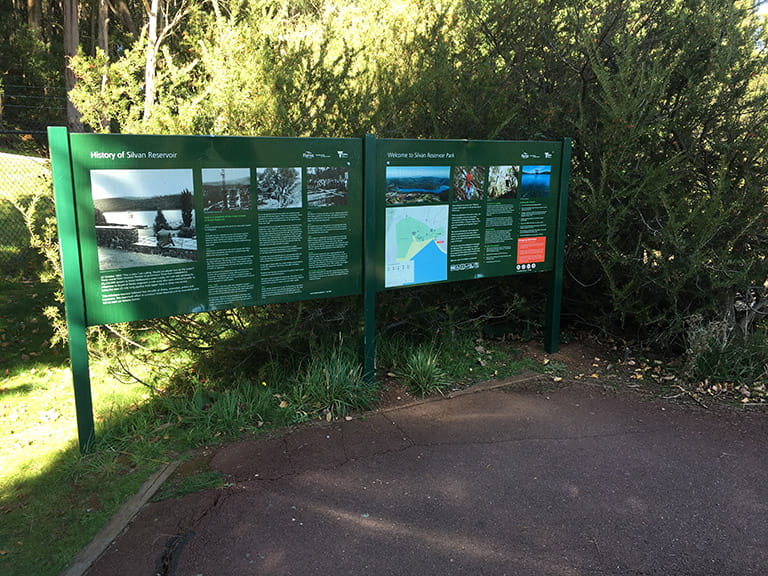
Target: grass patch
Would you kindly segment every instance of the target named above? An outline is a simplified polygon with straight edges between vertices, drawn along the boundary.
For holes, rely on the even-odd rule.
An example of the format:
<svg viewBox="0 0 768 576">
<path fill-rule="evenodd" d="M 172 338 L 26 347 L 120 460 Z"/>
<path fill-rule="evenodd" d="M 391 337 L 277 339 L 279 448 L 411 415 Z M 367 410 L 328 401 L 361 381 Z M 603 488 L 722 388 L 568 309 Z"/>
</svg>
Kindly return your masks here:
<svg viewBox="0 0 768 576">
<path fill-rule="evenodd" d="M 0 219 L 0 275 L 18 277 L 21 273 L 28 272 L 39 263 L 39 257 L 30 245 L 30 236 L 24 216 L 21 211 L 27 209 L 41 190 L 48 189 L 50 170 L 47 160 L 26 156 L 6 154 L 0 154 Z"/>
<path fill-rule="evenodd" d="M 709 380 L 714 383 L 730 383 L 750 385 L 768 379 L 768 330 L 760 328 L 743 337 L 735 336 L 724 338 L 709 333 L 708 338 L 701 338 L 689 352 L 689 368 L 691 378 L 695 381 Z"/>
<path fill-rule="evenodd" d="M 49 341 L 53 333 L 43 314 L 43 309 L 53 303 L 55 286 L 22 277 L 2 278 L 3 287 L 0 293 L 0 377 L 5 378 L 13 377 L 24 372 L 33 375 L 38 371 L 45 371 L 48 367 L 60 365 L 66 361 L 65 351 L 62 347 L 50 348 Z M 24 378 L 20 381 L 15 383 L 14 388 L 24 384 Z"/>
<path fill-rule="evenodd" d="M 375 405 L 379 397 L 378 385 L 366 382 L 362 375 L 362 369 L 354 351 L 340 346 L 319 349 L 300 366 L 298 372 L 291 377 L 291 384 L 286 392 L 276 395 L 280 402 L 280 406 L 293 412 L 293 421 L 299 422 L 315 418 L 330 420 L 343 417 L 353 411 L 362 411 L 370 409 Z"/>
<path fill-rule="evenodd" d="M 414 395 L 424 396 L 437 393 L 449 386 L 456 387 L 468 386 L 481 381 L 506 378 L 537 367 L 532 360 L 523 358 L 521 351 L 512 343 L 502 340 L 480 338 L 470 334 L 459 334 L 430 340 L 408 338 L 401 335 L 379 338 L 377 360 L 391 375 L 404 383 Z"/>
<path fill-rule="evenodd" d="M 689 338 L 686 362 L 683 371 L 683 375 L 690 389 L 680 388 L 701 403 L 701 398 L 716 397 L 726 401 L 757 405 L 765 405 L 768 401 L 768 327 L 761 324 L 753 325 L 746 335 L 737 333 L 734 328 L 721 321 L 705 323 L 695 318 L 689 327 Z M 669 392 L 678 392 L 675 388 Z"/>
<path fill-rule="evenodd" d="M 273 425 L 283 425 L 288 417 L 280 408 L 271 390 L 266 385 L 246 380 L 240 380 L 223 388 L 224 383 L 203 381 L 194 375 L 188 391 L 182 394 L 176 393 L 156 398 L 157 405 L 165 414 L 166 422 L 160 425 L 172 425 L 180 430 L 186 444 L 194 446 L 217 439 L 229 439 L 245 433 L 255 433 L 262 429 L 266 423 Z"/>
<path fill-rule="evenodd" d="M 131 494 L 135 492 L 159 463 L 136 457 L 132 449 L 124 450 L 108 436 L 103 437 L 94 453 L 84 457 L 80 455 L 76 440 L 76 424 L 70 373 L 66 365 L 46 366 L 42 364 L 0 380 L 3 391 L 0 401 L 0 424 L 7 434 L 0 450 L 0 551 L 0 573 L 5 575 L 26 574 L 58 574 L 66 564 L 98 531 Z M 113 400 L 99 392 L 124 385 L 98 377 L 94 386 L 95 410 L 98 417 Z M 135 390 L 130 393 L 138 400 L 141 391 Z"/>
<path fill-rule="evenodd" d="M 53 302 L 54 287 L 19 276 L 4 278 L 0 295 L 0 425 L 4 432 L 4 441 L 0 447 L 0 573 L 9 576 L 29 574 L 58 575 L 75 554 L 96 534 L 112 515 L 141 485 L 168 455 L 168 448 L 152 451 L 153 461 L 138 452 L 130 441 L 119 437 L 114 423 L 107 423 L 115 413 L 122 413 L 128 421 L 142 412 L 136 408 L 147 399 L 146 389 L 139 385 L 128 386 L 115 381 L 97 363 L 93 364 L 92 389 L 100 439 L 96 451 L 83 458 L 78 449 L 71 375 L 64 349 L 49 347 L 51 331 L 41 311 Z"/>
<path fill-rule="evenodd" d="M 448 385 L 449 381 L 446 373 L 443 369 L 439 351 L 431 344 L 427 345 L 420 345 L 404 353 L 401 367 L 395 371 L 395 377 L 401 379 L 413 395 L 424 397 L 438 393 L 442 393 L 442 389 Z"/>
<path fill-rule="evenodd" d="M 463 336 L 449 341 L 449 346 L 443 345 L 444 368 L 450 374 L 456 374 L 456 381 L 464 385 L 470 385 L 481 381 L 507 378 L 527 370 L 536 369 L 536 364 L 531 360 L 523 357 L 522 352 L 512 342 Z"/>
<path fill-rule="evenodd" d="M 82 458 L 71 433 L 70 440 L 47 454 L 34 472 L 28 469 L 21 474 L 10 474 L 4 471 L 0 487 L 0 511 L 3 521 L 0 531 L 0 572 L 8 576 L 31 574 L 50 575 L 59 574 L 71 559 L 102 527 L 128 498 L 136 492 L 152 471 L 147 468 L 135 468 L 122 459 L 108 466 L 89 458 Z"/>
<path fill-rule="evenodd" d="M 0 191 L 0 196 L 9 199 L 14 199 L 28 187 L 28 183 L 34 179 L 43 177 L 50 171 L 48 159 L 16 154 L 0 153 L 0 169 L 3 175 L 3 187 Z"/>
</svg>

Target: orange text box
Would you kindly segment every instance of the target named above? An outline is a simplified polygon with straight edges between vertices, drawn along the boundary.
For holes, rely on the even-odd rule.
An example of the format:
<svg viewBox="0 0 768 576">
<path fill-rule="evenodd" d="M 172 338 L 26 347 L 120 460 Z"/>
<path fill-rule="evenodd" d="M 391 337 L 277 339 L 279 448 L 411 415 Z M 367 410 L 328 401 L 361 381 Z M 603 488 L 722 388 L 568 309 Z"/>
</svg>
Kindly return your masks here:
<svg viewBox="0 0 768 576">
<path fill-rule="evenodd" d="M 546 236 L 539 237 L 519 238 L 517 250 L 517 264 L 539 263 L 545 261 L 546 253 Z"/>
</svg>

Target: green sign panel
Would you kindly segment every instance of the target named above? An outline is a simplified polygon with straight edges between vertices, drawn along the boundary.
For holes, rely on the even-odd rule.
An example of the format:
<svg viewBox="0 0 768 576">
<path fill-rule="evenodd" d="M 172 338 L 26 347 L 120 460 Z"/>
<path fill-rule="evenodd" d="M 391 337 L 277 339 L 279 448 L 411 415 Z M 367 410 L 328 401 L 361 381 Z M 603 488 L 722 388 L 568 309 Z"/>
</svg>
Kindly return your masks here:
<svg viewBox="0 0 768 576">
<path fill-rule="evenodd" d="M 425 140 L 377 140 L 376 198 L 377 238 L 377 286 L 384 289 L 440 282 L 547 271 L 552 271 L 555 257 L 564 142 L 435 141 Z"/>
<path fill-rule="evenodd" d="M 361 293 L 362 229 L 362 145 L 360 139 L 315 139 L 71 134 L 70 141 L 85 298 L 87 324 L 93 325 L 260 304 L 356 294 Z"/>
</svg>

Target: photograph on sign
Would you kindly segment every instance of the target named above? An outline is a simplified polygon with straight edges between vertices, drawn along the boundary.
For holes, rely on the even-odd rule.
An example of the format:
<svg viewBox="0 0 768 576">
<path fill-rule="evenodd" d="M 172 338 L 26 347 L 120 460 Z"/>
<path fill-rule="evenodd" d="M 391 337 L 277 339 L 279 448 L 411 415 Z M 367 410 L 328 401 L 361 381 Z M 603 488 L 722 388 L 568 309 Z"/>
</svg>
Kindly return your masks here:
<svg viewBox="0 0 768 576">
<path fill-rule="evenodd" d="M 271 210 L 302 207 L 302 187 L 301 168 L 295 167 L 268 167 L 264 168 L 257 168 L 258 210 Z"/>
<path fill-rule="evenodd" d="M 493 200 L 504 199 L 516 199 L 518 194 L 520 166 L 491 166 L 489 169 L 489 177 L 488 198 Z"/>
<path fill-rule="evenodd" d="M 247 210 L 251 210 L 251 172 L 249 168 L 204 168 L 202 174 L 204 212 L 221 212 Z"/>
<path fill-rule="evenodd" d="M 522 166 L 521 175 L 520 198 L 548 198 L 550 190 L 552 166 L 548 165 L 536 165 L 534 166 Z"/>
<path fill-rule="evenodd" d="M 99 269 L 104 270 L 151 266 L 161 266 L 197 260 L 197 250 L 192 171 L 185 169 L 162 169 L 130 170 L 112 169 L 108 170 L 91 170 L 90 174 Z"/>
<path fill-rule="evenodd" d="M 347 166 L 327 166 L 323 167 L 307 167 L 307 203 L 310 208 L 320 208 L 338 206 L 346 206 L 348 202 L 348 193 L 349 171 Z"/>
<path fill-rule="evenodd" d="M 453 201 L 478 201 L 482 200 L 486 177 L 486 168 L 483 166 L 455 166 L 453 172 Z"/>
<path fill-rule="evenodd" d="M 450 166 L 391 166 L 386 168 L 386 203 L 390 205 L 420 203 L 447 202 L 450 189 Z"/>
</svg>

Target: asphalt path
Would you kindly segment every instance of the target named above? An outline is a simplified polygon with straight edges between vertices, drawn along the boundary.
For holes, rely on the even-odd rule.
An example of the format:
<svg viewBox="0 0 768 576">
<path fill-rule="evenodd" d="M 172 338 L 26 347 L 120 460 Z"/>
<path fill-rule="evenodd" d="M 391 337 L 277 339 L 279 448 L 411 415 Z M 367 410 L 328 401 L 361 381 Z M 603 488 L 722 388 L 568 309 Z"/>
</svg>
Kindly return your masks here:
<svg viewBox="0 0 768 576">
<path fill-rule="evenodd" d="M 87 572 L 90 576 L 353 575 L 617 575 L 743 576 L 768 574 L 768 416 L 731 410 L 711 411 L 578 384 L 547 391 L 522 379 L 505 388 L 497 387 L 368 414 L 352 421 L 302 427 L 277 437 L 245 440 L 217 448 L 208 465 L 225 476 L 228 486 L 144 506 L 134 520 Z"/>
</svg>

